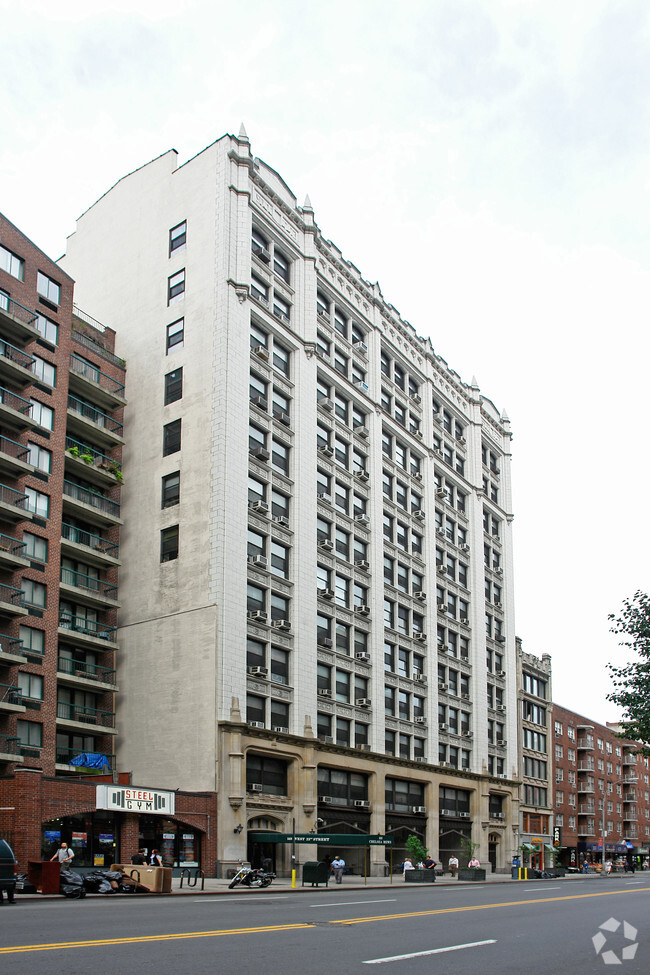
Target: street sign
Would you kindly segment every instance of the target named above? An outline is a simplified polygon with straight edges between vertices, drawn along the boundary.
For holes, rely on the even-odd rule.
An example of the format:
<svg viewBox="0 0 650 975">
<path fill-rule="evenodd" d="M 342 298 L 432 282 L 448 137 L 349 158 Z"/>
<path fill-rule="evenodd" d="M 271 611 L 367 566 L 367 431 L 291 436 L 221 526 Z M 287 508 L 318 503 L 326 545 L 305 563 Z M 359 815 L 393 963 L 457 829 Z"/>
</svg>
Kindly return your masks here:
<svg viewBox="0 0 650 975">
<path fill-rule="evenodd" d="M 333 846 L 393 846 L 393 837 L 380 834 L 347 834 L 307 833 L 280 833 L 251 830 L 248 836 L 257 843 L 282 843 L 313 844 Z"/>
<path fill-rule="evenodd" d="M 562 826 L 553 826 L 553 845 L 556 849 L 560 849 L 562 845 Z"/>
</svg>

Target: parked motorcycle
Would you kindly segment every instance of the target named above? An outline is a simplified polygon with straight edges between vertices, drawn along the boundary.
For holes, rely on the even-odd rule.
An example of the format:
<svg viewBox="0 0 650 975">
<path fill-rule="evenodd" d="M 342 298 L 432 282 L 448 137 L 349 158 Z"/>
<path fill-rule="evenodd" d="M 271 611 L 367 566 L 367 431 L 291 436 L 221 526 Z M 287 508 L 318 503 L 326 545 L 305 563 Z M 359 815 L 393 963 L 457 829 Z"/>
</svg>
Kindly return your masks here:
<svg viewBox="0 0 650 975">
<path fill-rule="evenodd" d="M 251 888 L 263 888 L 269 886 L 276 875 L 258 868 L 254 869 L 241 864 L 239 869 L 229 884 L 229 889 L 232 889 L 238 885 Z"/>
</svg>

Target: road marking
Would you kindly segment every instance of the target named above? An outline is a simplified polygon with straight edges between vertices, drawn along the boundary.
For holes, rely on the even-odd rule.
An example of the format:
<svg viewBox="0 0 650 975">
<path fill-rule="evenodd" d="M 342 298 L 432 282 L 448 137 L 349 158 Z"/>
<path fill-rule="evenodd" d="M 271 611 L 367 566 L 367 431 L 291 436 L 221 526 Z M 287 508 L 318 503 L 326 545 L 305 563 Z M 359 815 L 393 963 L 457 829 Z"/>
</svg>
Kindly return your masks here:
<svg viewBox="0 0 650 975">
<path fill-rule="evenodd" d="M 191 899 L 191 903 L 200 903 L 198 902 L 214 904 L 214 901 L 206 901 L 205 896 L 196 896 Z M 268 899 L 267 895 L 262 895 L 258 896 L 254 895 L 246 895 L 246 900 L 266 900 Z M 288 899 L 289 895 L 276 895 L 273 896 L 273 902 L 282 899 Z"/>
<path fill-rule="evenodd" d="M 124 938 L 102 939 L 82 941 L 0 947 L 0 955 L 90 947 L 100 947 L 187 940 L 235 935 L 247 935 L 259 933 L 272 933 L 293 930 L 317 930 L 314 921 L 273 925 L 168 934 L 143 935 Z M 628 891 L 621 889 L 589 893 L 503 902 L 493 904 L 443 908 L 398 914 L 348 919 L 338 919 L 328 922 L 334 925 L 348 925 L 458 913 L 490 910 L 511 907 L 536 906 L 544 902 L 558 902 L 588 898 L 624 895 Z M 650 887 L 634 889 L 628 888 L 630 893 L 650 891 Z"/>
<path fill-rule="evenodd" d="M 309 905 L 312 908 L 343 906 L 362 904 L 367 904 L 391 902 L 395 902 L 398 898 L 390 898 L 386 899 L 379 899 L 370 901 L 366 900 L 347 902 L 324 903 Z"/>
<path fill-rule="evenodd" d="M 538 887 L 534 888 L 524 888 L 522 892 L 530 892 L 532 891 L 539 892 L 541 891 L 546 892 L 550 890 L 554 890 L 561 889 L 561 886 L 549 887 L 545 886 L 542 888 Z"/>
<path fill-rule="evenodd" d="M 399 961 L 419 957 L 438 954 L 497 943 L 495 939 L 488 940 L 451 946 L 411 953 L 369 960 L 365 960 L 362 964 L 381 964 L 395 961 Z"/>
</svg>

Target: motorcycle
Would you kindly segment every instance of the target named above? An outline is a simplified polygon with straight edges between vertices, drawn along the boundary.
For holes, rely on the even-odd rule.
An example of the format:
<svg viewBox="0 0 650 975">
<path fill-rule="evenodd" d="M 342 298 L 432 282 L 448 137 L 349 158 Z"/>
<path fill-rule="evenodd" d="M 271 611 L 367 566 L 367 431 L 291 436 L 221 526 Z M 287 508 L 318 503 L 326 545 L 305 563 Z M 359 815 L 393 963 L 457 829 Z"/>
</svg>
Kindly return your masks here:
<svg viewBox="0 0 650 975">
<path fill-rule="evenodd" d="M 249 888 L 265 888 L 271 884 L 276 875 L 258 868 L 253 869 L 240 863 L 240 867 L 228 886 L 230 890 L 240 884 Z"/>
</svg>

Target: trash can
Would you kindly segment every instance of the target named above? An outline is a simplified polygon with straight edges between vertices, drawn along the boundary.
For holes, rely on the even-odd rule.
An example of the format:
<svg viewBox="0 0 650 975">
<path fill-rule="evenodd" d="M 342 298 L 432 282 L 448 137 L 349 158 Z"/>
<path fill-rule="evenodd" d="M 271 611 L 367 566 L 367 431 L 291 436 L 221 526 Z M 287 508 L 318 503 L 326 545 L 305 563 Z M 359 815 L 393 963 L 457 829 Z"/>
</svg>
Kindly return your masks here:
<svg viewBox="0 0 650 975">
<path fill-rule="evenodd" d="M 318 886 L 322 883 L 328 886 L 330 875 L 330 864 L 324 861 L 319 862 L 307 862 L 303 865 L 302 882 L 302 886 L 309 884 L 312 886 Z"/>
</svg>

